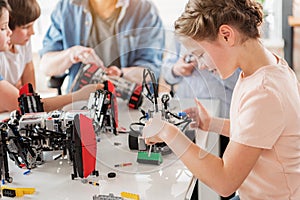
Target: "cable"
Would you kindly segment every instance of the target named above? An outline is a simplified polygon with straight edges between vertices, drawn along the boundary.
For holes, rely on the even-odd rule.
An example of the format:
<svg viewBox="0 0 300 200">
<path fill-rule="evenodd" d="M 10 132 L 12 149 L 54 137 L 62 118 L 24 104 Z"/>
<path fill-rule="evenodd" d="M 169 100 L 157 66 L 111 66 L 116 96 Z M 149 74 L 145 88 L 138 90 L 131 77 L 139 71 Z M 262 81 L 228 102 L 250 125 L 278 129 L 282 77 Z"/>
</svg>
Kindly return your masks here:
<svg viewBox="0 0 300 200">
<path fill-rule="evenodd" d="M 143 85 L 146 89 L 149 95 L 150 94 L 154 100 L 153 102 L 152 98 L 150 101 L 153 103 L 154 103 L 155 112 L 156 112 L 160 111 L 158 109 L 158 85 L 156 80 L 155 77 L 154 72 L 149 69 L 144 69 L 143 74 Z M 150 77 L 150 78 L 152 85 L 153 91 L 153 95 L 152 95 L 150 90 L 148 86 L 147 85 L 147 80 L 146 82 L 147 76 L 148 74 Z"/>
</svg>

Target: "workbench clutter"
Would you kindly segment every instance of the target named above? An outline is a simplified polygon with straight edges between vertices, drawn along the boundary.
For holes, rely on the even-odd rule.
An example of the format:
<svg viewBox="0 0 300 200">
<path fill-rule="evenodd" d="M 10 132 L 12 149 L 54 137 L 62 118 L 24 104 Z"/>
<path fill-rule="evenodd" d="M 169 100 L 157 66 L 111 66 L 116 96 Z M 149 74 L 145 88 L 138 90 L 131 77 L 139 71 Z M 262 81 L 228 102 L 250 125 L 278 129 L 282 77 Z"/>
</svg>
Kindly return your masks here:
<svg viewBox="0 0 300 200">
<path fill-rule="evenodd" d="M 171 97 L 168 94 L 158 95 L 158 84 L 152 70 L 144 70 L 143 75 L 144 79 L 142 87 L 143 100 L 148 103 L 138 110 L 134 111 L 140 115 L 138 131 L 133 128 L 135 117 L 130 121 L 131 125 L 125 126 L 130 128 L 119 128 L 118 102 L 114 93 L 113 85 L 106 80 L 107 90 L 99 90 L 91 94 L 86 107 L 82 110 L 71 110 L 67 111 L 57 110 L 47 113 L 43 111 L 43 107 L 38 94 L 33 91 L 31 85 L 21 91 L 22 98 L 18 98 L 22 107 L 21 112 L 16 111 L 12 112 L 9 118 L 1 123 L 0 129 L 1 133 L 1 160 L 4 164 L 1 170 L 4 187 L 3 194 L 14 196 L 19 196 L 27 194 L 33 194 L 32 190 L 25 190 L 11 187 L 14 183 L 9 168 L 12 162 L 20 169 L 27 169 L 22 173 L 24 177 L 36 177 L 36 169 L 39 173 L 43 171 L 44 165 L 54 165 L 60 177 L 59 172 L 68 168 L 72 169 L 71 176 L 71 180 L 79 179 L 86 180 L 84 188 L 89 185 L 102 189 L 102 184 L 110 183 L 112 184 L 120 178 L 120 173 L 143 167 L 143 165 L 149 165 L 146 168 L 157 170 L 153 165 L 160 166 L 163 162 L 163 157 L 172 153 L 166 144 L 146 145 L 142 138 L 141 131 L 145 123 L 154 116 L 159 115 L 163 119 L 179 127 L 182 131 L 186 130 L 191 121 L 183 112 L 173 113 L 170 109 L 169 101 Z M 106 173 L 97 170 L 97 163 L 104 162 L 106 153 L 103 150 L 128 148 L 136 145 L 137 149 L 129 148 L 130 153 L 136 155 L 134 159 L 123 157 L 110 165 Z M 126 192 L 121 194 L 121 198 L 126 198 L 139 199 L 135 193 L 130 193 Z M 50 164 L 44 157 L 51 152 L 60 152 L 59 155 L 54 155 Z M 126 141 L 117 139 L 118 137 L 127 138 L 128 144 Z M 68 182 L 67 185 L 76 185 L 79 183 L 75 183 Z M 105 197 L 111 197 L 110 193 Z M 131 112 L 133 110 L 127 107 Z M 41 194 L 46 191 L 40 191 Z M 99 147 L 103 148 L 99 151 Z"/>
</svg>

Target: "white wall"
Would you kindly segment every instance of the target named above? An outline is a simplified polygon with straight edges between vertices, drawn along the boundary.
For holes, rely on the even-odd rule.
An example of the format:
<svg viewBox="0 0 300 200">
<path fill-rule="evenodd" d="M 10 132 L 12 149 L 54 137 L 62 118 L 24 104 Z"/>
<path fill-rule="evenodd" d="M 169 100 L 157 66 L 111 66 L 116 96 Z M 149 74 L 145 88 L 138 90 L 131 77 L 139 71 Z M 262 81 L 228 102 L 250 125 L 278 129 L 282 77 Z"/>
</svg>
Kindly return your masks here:
<svg viewBox="0 0 300 200">
<path fill-rule="evenodd" d="M 189 1 L 187 0 L 178 0 L 174 1 L 170 0 L 152 0 L 152 1 L 156 6 L 163 21 L 165 26 L 165 28 L 172 30 L 173 30 L 174 21 L 179 17 L 184 10 L 185 4 Z"/>
<path fill-rule="evenodd" d="M 50 15 L 55 6 L 58 1 L 59 0 L 36 0 L 38 1 L 41 8 L 41 15 L 37 20 L 34 25 L 35 33 L 35 35 L 33 35 L 31 41 L 32 41 L 32 45 L 33 51 L 34 52 L 36 53 L 38 50 L 42 48 L 42 40 L 44 36 L 46 31 L 50 24 Z"/>
</svg>

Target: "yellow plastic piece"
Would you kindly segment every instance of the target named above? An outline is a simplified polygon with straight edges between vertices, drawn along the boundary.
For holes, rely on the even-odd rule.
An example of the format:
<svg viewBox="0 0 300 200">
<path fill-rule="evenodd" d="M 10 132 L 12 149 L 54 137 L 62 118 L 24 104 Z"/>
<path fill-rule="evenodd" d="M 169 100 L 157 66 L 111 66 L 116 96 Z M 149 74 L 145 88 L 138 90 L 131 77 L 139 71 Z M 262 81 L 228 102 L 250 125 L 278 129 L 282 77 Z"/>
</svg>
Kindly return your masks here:
<svg viewBox="0 0 300 200">
<path fill-rule="evenodd" d="M 33 194 L 35 192 L 35 188 L 14 188 L 6 186 L 1 186 L 1 190 L 6 189 L 10 190 L 14 190 L 16 195 L 16 197 L 21 197 L 25 194 Z"/>
<path fill-rule="evenodd" d="M 135 194 L 127 192 L 121 192 L 121 197 L 126 198 L 132 199 L 135 200 L 139 200 L 140 199 L 138 194 Z"/>
<path fill-rule="evenodd" d="M 22 190 L 24 194 L 33 194 L 35 192 L 35 188 L 18 188 Z"/>
</svg>

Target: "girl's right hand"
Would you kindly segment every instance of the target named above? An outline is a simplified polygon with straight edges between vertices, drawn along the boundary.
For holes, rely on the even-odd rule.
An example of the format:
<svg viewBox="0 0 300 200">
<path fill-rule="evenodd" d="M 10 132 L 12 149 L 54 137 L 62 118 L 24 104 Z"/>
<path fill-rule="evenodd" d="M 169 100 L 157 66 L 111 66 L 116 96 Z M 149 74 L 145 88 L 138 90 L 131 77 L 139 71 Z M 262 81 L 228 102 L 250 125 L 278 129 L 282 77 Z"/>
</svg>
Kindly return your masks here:
<svg viewBox="0 0 300 200">
<path fill-rule="evenodd" d="M 200 101 L 195 98 L 196 107 L 186 109 L 185 111 L 189 117 L 193 119 L 193 122 L 189 125 L 193 128 L 199 128 L 204 131 L 209 131 L 210 123 L 211 125 L 212 118 L 208 112 L 205 108 L 201 103 Z"/>
</svg>

